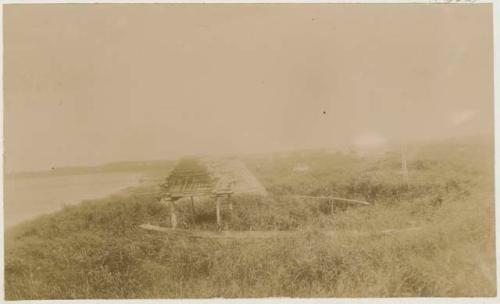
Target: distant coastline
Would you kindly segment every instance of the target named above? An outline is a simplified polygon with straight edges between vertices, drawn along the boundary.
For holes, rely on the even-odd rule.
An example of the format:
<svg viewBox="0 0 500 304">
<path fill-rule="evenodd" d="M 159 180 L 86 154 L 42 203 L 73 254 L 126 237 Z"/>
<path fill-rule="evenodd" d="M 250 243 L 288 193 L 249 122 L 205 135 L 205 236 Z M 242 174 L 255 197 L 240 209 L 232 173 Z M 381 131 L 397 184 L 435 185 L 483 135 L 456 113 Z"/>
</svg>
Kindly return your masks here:
<svg viewBox="0 0 500 304">
<path fill-rule="evenodd" d="M 172 168 L 174 162 L 169 160 L 157 160 L 153 161 L 132 161 L 111 163 L 98 166 L 64 167 L 46 171 L 20 172 L 5 174 L 4 187 L 4 219 L 6 227 L 11 227 L 44 214 L 48 214 L 59 211 L 64 205 L 75 205 L 84 200 L 100 198 L 123 191 L 129 187 L 158 180 L 164 178 Z"/>
<path fill-rule="evenodd" d="M 5 173 L 5 178 L 10 179 L 54 176 L 77 175 L 84 175 L 100 173 L 136 172 L 153 171 L 170 168 L 175 162 L 171 160 L 153 160 L 151 161 L 130 161 L 116 162 L 95 166 L 71 166 L 55 168 L 51 170 L 35 171 L 22 171 Z"/>
</svg>

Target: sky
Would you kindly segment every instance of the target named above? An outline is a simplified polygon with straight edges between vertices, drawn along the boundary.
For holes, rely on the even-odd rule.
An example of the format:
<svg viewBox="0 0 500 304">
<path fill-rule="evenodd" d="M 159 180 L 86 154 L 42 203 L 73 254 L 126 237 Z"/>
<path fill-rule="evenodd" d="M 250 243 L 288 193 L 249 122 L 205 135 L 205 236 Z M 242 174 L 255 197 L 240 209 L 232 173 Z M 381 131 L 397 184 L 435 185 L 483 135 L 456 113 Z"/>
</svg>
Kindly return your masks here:
<svg viewBox="0 0 500 304">
<path fill-rule="evenodd" d="M 472 5 L 372 4 L 308 4 L 217 4 L 113 4 L 47 4 L 43 5 L 4 5 L 4 128 L 6 172 L 40 170 L 69 165 L 90 165 L 126 160 L 171 159 L 187 154 L 250 153 L 297 149 L 379 144 L 390 141 L 435 139 L 493 132 L 493 52 L 491 4 Z"/>
</svg>

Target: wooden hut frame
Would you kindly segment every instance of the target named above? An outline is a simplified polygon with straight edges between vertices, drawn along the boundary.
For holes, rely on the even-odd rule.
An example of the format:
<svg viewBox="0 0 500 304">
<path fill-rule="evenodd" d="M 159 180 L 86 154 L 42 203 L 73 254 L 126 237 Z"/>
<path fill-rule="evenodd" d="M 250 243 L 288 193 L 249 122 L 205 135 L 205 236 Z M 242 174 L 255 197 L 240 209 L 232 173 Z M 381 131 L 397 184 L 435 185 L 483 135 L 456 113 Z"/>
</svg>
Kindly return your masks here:
<svg viewBox="0 0 500 304">
<path fill-rule="evenodd" d="M 201 164 L 197 159 L 193 158 L 182 158 L 167 179 L 166 183 L 162 185 L 164 194 L 162 195 L 161 202 L 170 209 L 170 222 L 173 229 L 177 228 L 177 201 L 183 198 L 189 197 L 191 201 L 192 216 L 195 217 L 194 198 L 206 196 L 214 198 L 215 202 L 217 223 L 219 230 L 222 226 L 221 205 L 222 197 L 227 197 L 229 202 L 229 208 L 232 213 L 232 206 L 231 195 L 233 192 L 231 188 L 232 183 L 227 183 L 222 185 L 210 175 L 206 167 Z"/>
</svg>

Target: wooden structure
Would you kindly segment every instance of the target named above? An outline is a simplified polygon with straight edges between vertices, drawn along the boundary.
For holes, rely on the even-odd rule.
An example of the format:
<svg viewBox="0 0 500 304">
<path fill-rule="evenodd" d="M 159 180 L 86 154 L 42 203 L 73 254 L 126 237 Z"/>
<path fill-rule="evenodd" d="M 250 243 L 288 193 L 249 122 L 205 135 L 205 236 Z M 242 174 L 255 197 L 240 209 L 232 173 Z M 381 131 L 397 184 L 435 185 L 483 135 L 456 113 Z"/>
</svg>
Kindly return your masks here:
<svg viewBox="0 0 500 304">
<path fill-rule="evenodd" d="M 231 186 L 231 182 L 222 185 L 219 181 L 210 174 L 206 166 L 196 158 L 182 158 L 167 179 L 165 184 L 162 185 L 163 191 L 162 202 L 170 208 L 170 220 L 172 228 L 176 229 L 177 225 L 176 206 L 178 200 L 189 197 L 191 201 L 192 212 L 195 217 L 194 197 L 206 196 L 214 198 L 215 202 L 217 223 L 218 227 L 222 228 L 221 207 L 221 201 L 222 197 L 228 197 L 230 210 L 232 211 L 232 203 L 230 199 L 232 193 Z"/>
</svg>

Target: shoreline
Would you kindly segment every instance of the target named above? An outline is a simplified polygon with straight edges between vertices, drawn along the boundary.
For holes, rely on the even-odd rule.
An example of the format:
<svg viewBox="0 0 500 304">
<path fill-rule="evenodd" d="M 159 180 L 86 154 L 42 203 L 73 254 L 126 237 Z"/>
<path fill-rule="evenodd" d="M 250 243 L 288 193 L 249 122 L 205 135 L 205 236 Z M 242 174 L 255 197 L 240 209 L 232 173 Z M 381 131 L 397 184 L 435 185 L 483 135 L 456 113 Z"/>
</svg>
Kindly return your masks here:
<svg viewBox="0 0 500 304">
<path fill-rule="evenodd" d="M 144 172 L 102 172 L 98 173 L 80 174 L 61 176 L 36 176 L 12 178 L 6 178 L 4 188 L 5 192 L 4 199 L 4 227 L 6 231 L 19 225 L 36 219 L 40 217 L 52 214 L 63 210 L 64 206 L 72 206 L 80 204 L 84 201 L 99 199 L 114 195 L 126 194 L 132 188 L 144 184 L 141 180 L 144 176 Z M 26 193 L 28 188 L 32 192 L 36 193 Z"/>
</svg>

